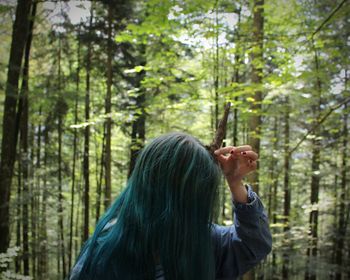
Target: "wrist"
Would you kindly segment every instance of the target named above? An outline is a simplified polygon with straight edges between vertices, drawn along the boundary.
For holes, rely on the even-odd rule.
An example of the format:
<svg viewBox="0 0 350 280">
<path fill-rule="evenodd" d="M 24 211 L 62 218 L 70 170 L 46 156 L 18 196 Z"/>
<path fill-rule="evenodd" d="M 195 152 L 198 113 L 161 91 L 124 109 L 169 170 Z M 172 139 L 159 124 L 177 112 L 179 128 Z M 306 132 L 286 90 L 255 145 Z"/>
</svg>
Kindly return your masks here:
<svg viewBox="0 0 350 280">
<path fill-rule="evenodd" d="M 247 189 L 243 183 L 241 178 L 238 180 L 233 180 L 228 182 L 229 186 L 234 202 L 243 203 L 247 203 L 248 201 L 248 193 Z"/>
<path fill-rule="evenodd" d="M 231 188 L 235 188 L 239 187 L 244 184 L 242 183 L 243 177 L 237 176 L 226 176 L 226 180 L 230 188 L 231 190 Z"/>
</svg>

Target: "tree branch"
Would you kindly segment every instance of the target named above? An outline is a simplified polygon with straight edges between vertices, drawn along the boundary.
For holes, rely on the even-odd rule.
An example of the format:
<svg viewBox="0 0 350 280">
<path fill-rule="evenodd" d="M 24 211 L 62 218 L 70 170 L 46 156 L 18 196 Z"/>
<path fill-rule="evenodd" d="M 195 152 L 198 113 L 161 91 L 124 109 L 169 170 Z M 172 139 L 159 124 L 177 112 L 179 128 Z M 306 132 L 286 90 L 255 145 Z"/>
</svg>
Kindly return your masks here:
<svg viewBox="0 0 350 280">
<path fill-rule="evenodd" d="M 312 39 L 324 26 L 334 15 L 342 6 L 346 1 L 349 1 L 347 0 L 343 0 L 329 15 L 321 24 L 312 34 L 311 37 Z"/>
<path fill-rule="evenodd" d="M 346 99 L 340 103 L 330 108 L 330 109 L 320 120 L 320 121 L 315 124 L 304 136 L 296 145 L 295 147 L 288 152 L 288 156 L 291 156 L 294 151 L 298 149 L 298 148 L 304 140 L 305 141 L 308 136 L 325 121 L 329 116 L 334 111 L 341 107 L 341 106 L 350 102 L 350 98 L 348 98 Z"/>
<path fill-rule="evenodd" d="M 226 129 L 228 117 L 231 105 L 231 103 L 229 102 L 225 105 L 224 114 L 222 118 L 220 121 L 216 131 L 215 136 L 212 143 L 208 146 L 207 147 L 212 154 L 214 153 L 214 151 L 220 148 L 225 137 L 226 133 Z"/>
</svg>

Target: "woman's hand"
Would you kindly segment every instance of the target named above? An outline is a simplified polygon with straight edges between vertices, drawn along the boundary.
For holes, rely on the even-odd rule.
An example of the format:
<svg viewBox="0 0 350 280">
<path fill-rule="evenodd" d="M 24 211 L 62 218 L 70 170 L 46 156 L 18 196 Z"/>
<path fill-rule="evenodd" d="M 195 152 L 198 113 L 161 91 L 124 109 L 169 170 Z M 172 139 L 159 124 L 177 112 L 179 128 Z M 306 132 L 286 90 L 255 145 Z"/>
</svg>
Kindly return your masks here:
<svg viewBox="0 0 350 280">
<path fill-rule="evenodd" d="M 247 201 L 247 193 L 245 188 L 242 183 L 242 178 L 252 171 L 256 170 L 257 164 L 258 154 L 253 151 L 252 150 L 251 146 L 247 145 L 235 147 L 231 146 L 224 147 L 217 150 L 214 153 L 217 157 L 235 200 L 243 203 Z"/>
</svg>

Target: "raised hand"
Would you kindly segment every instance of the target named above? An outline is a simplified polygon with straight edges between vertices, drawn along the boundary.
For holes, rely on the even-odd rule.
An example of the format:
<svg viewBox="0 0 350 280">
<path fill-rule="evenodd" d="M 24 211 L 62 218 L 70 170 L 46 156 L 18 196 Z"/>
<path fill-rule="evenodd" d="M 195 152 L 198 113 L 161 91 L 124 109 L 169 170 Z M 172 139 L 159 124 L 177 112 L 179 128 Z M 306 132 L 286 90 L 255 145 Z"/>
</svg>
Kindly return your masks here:
<svg viewBox="0 0 350 280">
<path fill-rule="evenodd" d="M 246 202 L 246 190 L 243 185 L 242 182 L 243 177 L 256 169 L 257 165 L 258 154 L 253 151 L 252 150 L 251 146 L 247 145 L 235 147 L 231 146 L 224 147 L 217 150 L 214 153 L 217 157 L 230 188 L 235 200 L 241 202 Z"/>
</svg>

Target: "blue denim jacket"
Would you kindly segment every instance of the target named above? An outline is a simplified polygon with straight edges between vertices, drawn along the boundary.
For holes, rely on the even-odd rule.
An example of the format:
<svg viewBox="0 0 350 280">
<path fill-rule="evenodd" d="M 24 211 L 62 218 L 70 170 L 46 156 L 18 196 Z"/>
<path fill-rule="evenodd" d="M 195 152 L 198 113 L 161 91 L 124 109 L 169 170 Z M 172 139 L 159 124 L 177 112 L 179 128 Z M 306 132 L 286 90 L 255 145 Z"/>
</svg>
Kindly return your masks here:
<svg viewBox="0 0 350 280">
<path fill-rule="evenodd" d="M 216 279 L 226 280 L 232 280 L 242 275 L 252 268 L 268 255 L 272 247 L 272 238 L 269 230 L 268 219 L 261 201 L 255 192 L 248 185 L 248 203 L 244 204 L 234 202 L 234 224 L 231 226 L 221 226 L 214 224 L 212 232 L 213 240 L 215 248 L 216 270 Z"/>
<path fill-rule="evenodd" d="M 269 230 L 268 219 L 261 201 L 255 192 L 248 185 L 248 203 L 244 204 L 233 202 L 234 208 L 234 224 L 231 226 L 221 226 L 214 223 L 212 227 L 212 235 L 214 246 L 216 266 L 216 279 L 225 280 L 233 280 L 242 275 L 264 259 L 271 250 L 272 246 L 272 238 Z M 70 280 L 75 280 L 81 269 L 84 261 L 83 255 L 73 269 L 71 275 Z M 161 266 L 157 265 L 155 280 L 161 280 L 165 279 Z M 109 223 L 111 224 L 107 224 L 106 229 L 110 227 L 114 222 Z"/>
</svg>

